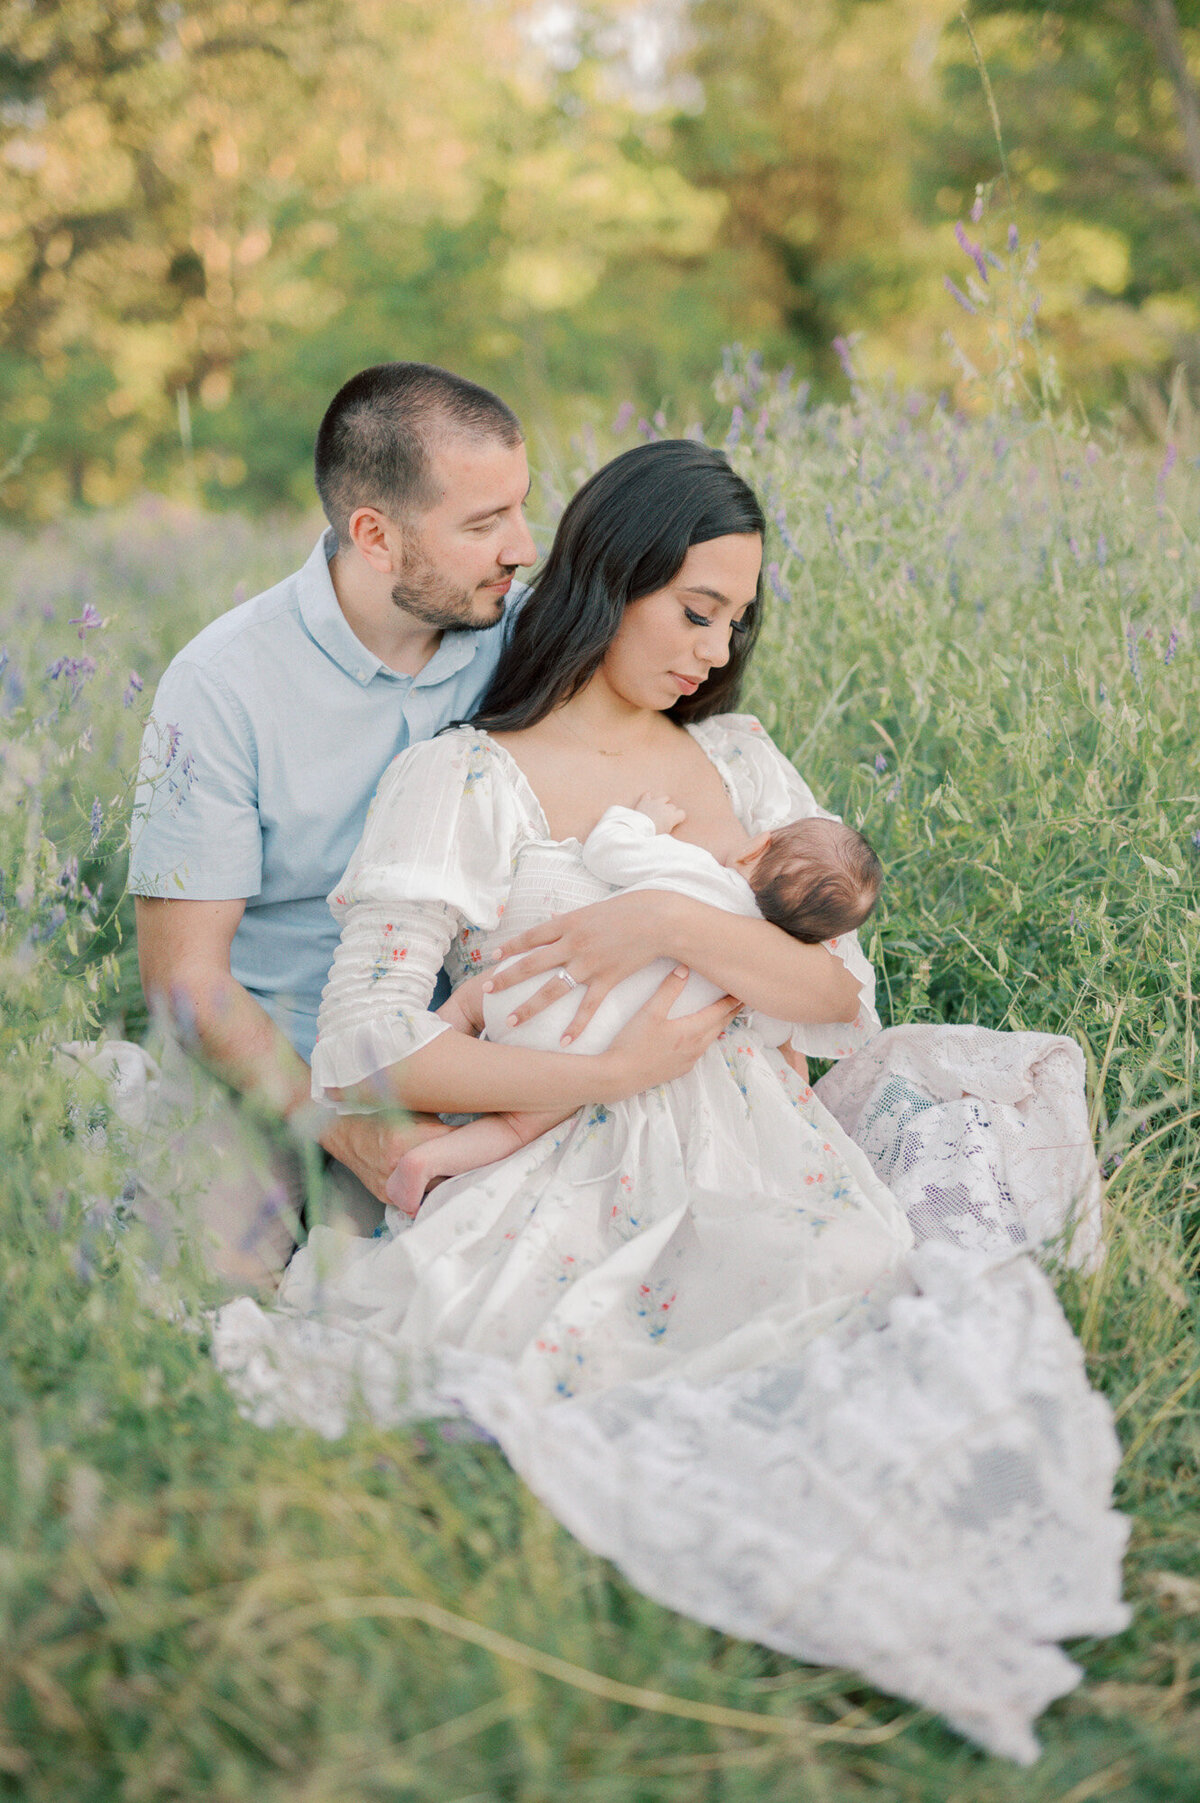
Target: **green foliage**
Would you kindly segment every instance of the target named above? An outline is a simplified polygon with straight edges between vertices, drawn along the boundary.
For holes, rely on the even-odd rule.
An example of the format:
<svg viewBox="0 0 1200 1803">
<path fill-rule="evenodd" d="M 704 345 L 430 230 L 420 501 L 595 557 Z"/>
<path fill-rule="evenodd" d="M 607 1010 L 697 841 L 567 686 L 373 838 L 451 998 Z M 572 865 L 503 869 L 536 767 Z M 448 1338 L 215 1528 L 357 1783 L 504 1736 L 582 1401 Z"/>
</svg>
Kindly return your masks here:
<svg viewBox="0 0 1200 1803">
<path fill-rule="evenodd" d="M 955 0 L 714 0 L 647 9 L 627 0 L 538 8 L 513 0 L 441 8 L 385 0 L 39 0 L 0 12 L 0 507 L 15 523 L 35 524 L 77 504 L 114 506 L 151 484 L 183 498 L 256 511 L 308 503 L 312 432 L 334 388 L 367 361 L 398 356 L 442 361 L 496 388 L 551 439 L 627 396 L 648 419 L 669 402 L 683 420 L 711 423 L 708 375 L 726 341 L 751 343 L 833 394 L 845 393 L 832 342 L 863 330 L 865 367 L 929 389 L 960 381 L 944 344 L 944 275 L 964 268 L 952 231 L 1001 167 L 976 60 Z M 1133 401 L 1124 423 L 1200 447 L 1200 429 L 1164 396 L 1172 369 L 1197 370 L 1196 266 L 1200 255 L 1200 13 L 1193 1 L 979 0 L 969 10 L 1009 140 L 1008 168 L 1025 240 L 1041 237 L 1040 314 L 1049 349 L 1090 409 Z"/>
<path fill-rule="evenodd" d="M 128 1157 L 99 1090 L 67 1078 L 54 1047 L 137 1013 L 121 887 L 121 807 L 144 695 L 122 706 L 131 668 L 151 687 L 168 655 L 206 619 L 299 561 L 308 532 L 150 505 L 4 545 L 0 976 L 5 1084 L 0 1091 L 0 1401 L 0 1794 L 35 1803 L 192 1800 L 586 1803 L 852 1803 L 1060 1803 L 1067 1798 L 1172 1803 L 1200 1789 L 1195 1693 L 1200 1597 L 1194 1475 L 1200 1440 L 1195 1266 L 1199 1207 L 1195 1047 L 1200 929 L 1200 571 L 1191 529 L 1200 477 L 1185 461 L 1161 470 L 1069 418 L 1050 423 L 1003 405 L 977 419 L 854 383 L 847 405 L 811 405 L 794 383 L 734 357 L 717 383 L 721 429 L 772 518 L 770 616 L 748 697 L 824 798 L 864 825 L 888 872 L 873 944 L 886 1016 L 1071 1032 L 1085 1047 L 1109 1208 L 1109 1256 L 1095 1277 L 1064 1277 L 1060 1289 L 1127 1447 L 1119 1500 L 1136 1522 L 1127 1575 L 1137 1618 L 1123 1637 L 1075 1647 L 1087 1681 L 1046 1716 L 1044 1759 L 1029 1772 L 984 1757 L 847 1673 L 812 1670 L 708 1632 L 644 1601 L 550 1522 L 489 1447 L 435 1430 L 386 1434 L 362 1424 L 336 1445 L 243 1422 L 207 1356 L 203 1291 L 185 1269 L 147 1287 L 135 1229 L 110 1226 Z M 583 436 L 543 481 L 550 498 L 613 448 Z M 94 658 L 96 671 L 44 673 L 65 656 Z M 92 847 L 91 798 L 102 801 L 102 835 Z M 719 1708 L 780 1722 L 731 1725 Z"/>
</svg>

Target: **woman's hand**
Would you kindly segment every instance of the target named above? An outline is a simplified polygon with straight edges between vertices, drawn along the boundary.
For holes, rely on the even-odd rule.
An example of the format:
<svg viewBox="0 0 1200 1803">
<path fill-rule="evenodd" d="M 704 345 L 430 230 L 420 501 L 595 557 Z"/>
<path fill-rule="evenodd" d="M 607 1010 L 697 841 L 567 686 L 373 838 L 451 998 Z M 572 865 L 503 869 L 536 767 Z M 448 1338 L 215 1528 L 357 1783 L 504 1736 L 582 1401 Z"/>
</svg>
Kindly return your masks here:
<svg viewBox="0 0 1200 1803">
<path fill-rule="evenodd" d="M 519 957 L 520 961 L 488 979 L 495 994 L 537 975 L 566 970 L 575 981 L 571 984 L 554 975 L 507 1020 L 510 1027 L 523 1023 L 576 986 L 586 987 L 563 1043 L 578 1038 L 606 996 L 617 984 L 663 955 L 669 956 L 670 920 L 676 897 L 665 891 L 641 891 L 614 896 L 555 916 L 501 946 L 496 959 Z"/>
<path fill-rule="evenodd" d="M 596 1092 L 598 1100 L 619 1101 L 687 1074 L 700 1057 L 717 1038 L 741 1005 L 734 997 L 725 996 L 693 1014 L 671 1019 L 670 1010 L 682 991 L 690 973 L 678 966 L 614 1039 L 607 1052 L 596 1055 L 589 1061 L 601 1069 L 601 1085 Z"/>
</svg>

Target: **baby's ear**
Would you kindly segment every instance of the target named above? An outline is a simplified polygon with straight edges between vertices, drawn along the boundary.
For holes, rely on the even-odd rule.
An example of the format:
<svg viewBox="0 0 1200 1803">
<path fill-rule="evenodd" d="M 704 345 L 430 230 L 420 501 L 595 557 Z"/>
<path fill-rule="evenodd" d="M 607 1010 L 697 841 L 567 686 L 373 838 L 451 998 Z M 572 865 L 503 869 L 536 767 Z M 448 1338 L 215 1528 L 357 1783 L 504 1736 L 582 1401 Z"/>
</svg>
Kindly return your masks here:
<svg viewBox="0 0 1200 1803">
<path fill-rule="evenodd" d="M 764 832 L 751 839 L 732 861 L 738 867 L 756 863 L 768 846 L 771 836 L 769 832 Z"/>
</svg>

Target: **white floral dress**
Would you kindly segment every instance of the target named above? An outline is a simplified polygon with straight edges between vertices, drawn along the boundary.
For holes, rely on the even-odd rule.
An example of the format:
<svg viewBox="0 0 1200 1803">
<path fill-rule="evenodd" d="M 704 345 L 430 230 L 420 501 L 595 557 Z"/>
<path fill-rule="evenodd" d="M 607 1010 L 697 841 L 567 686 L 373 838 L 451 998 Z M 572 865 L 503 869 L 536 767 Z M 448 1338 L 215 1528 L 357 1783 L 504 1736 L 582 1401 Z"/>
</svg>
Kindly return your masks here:
<svg viewBox="0 0 1200 1803">
<path fill-rule="evenodd" d="M 620 1104 L 592 1106 L 502 1162 L 438 1186 L 412 1224 L 391 1216 L 386 1237 L 357 1242 L 317 1229 L 291 1265 L 273 1313 L 245 1299 L 221 1311 L 216 1355 L 260 1421 L 302 1420 L 337 1433 L 357 1406 L 386 1421 L 462 1408 L 494 1434 L 520 1473 L 569 1527 L 661 1601 L 799 1656 L 858 1666 L 882 1684 L 940 1709 L 965 1732 L 1019 1759 L 1033 1756 L 1032 1719 L 1079 1674 L 1050 1640 L 1118 1628 L 1122 1523 L 1108 1508 L 1116 1446 L 1105 1405 L 1088 1390 L 1079 1351 L 1028 1245 L 1062 1231 L 1078 1202 L 1094 1240 L 1090 1149 L 1067 1103 L 1077 1076 L 1066 1042 L 968 1029 L 877 1031 L 871 972 L 852 936 L 833 946 L 864 986 L 855 1024 L 797 1029 L 798 1049 L 845 1059 L 826 1080 L 832 1109 L 738 1018 L 686 1077 Z M 314 1063 L 314 1092 L 360 1082 L 448 1030 L 426 1006 L 443 960 L 457 982 L 522 927 L 611 892 L 584 868 L 577 841 L 555 842 L 517 763 L 485 733 L 464 727 L 403 752 L 382 779 L 361 843 L 331 903 L 343 919 L 343 937 L 325 994 Z M 727 715 L 690 729 L 721 775 L 741 823 L 753 834 L 821 810 L 754 719 Z"/>
</svg>

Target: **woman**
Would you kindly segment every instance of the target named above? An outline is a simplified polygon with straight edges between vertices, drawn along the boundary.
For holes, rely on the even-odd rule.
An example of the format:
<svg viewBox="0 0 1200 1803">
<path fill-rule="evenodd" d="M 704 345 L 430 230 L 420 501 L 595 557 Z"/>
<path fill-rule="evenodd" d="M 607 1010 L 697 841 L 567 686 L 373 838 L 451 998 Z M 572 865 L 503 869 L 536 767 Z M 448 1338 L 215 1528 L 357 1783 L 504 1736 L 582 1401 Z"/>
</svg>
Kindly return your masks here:
<svg viewBox="0 0 1200 1803">
<path fill-rule="evenodd" d="M 344 919 L 314 1055 L 314 1088 L 350 1106 L 390 1096 L 425 1111 L 578 1108 L 564 1124 L 495 1166 L 445 1183 L 385 1241 L 345 1243 L 318 1232 L 293 1263 L 274 1317 L 245 1300 L 222 1313 L 217 1354 L 264 1421 L 289 1416 L 336 1428 L 357 1389 L 382 1418 L 458 1405 L 495 1433 L 516 1467 L 569 1527 L 663 1602 L 800 1656 L 856 1665 L 882 1684 L 933 1706 L 994 1750 L 1033 1757 L 1032 1719 L 1079 1676 L 1051 1640 L 1123 1626 L 1118 1590 L 1122 1525 L 1107 1509 L 1115 1445 L 1105 1406 L 1087 1390 L 1080 1355 L 1044 1277 L 1012 1247 L 1028 1238 L 1020 1203 L 1044 1198 L 1049 1159 L 1004 1162 L 1004 1133 L 1018 1140 L 1037 1115 L 1014 1113 L 1039 1066 L 1023 1036 L 980 1035 L 988 1082 L 959 1067 L 941 1094 L 907 1036 L 892 1059 L 873 1046 L 840 1068 L 842 1110 L 877 1157 L 933 1173 L 911 1198 L 918 1234 L 865 1155 L 780 1052 L 766 1048 L 727 1003 L 671 1021 L 678 976 L 603 1055 L 486 1044 L 449 1031 L 426 1007 L 443 960 L 458 983 L 526 929 L 600 898 L 579 846 L 605 808 L 653 790 L 685 810 L 683 834 L 714 851 L 818 810 L 811 793 L 754 721 L 728 712 L 759 621 L 763 518 L 753 495 L 716 452 L 684 442 L 641 446 L 600 471 L 574 498 L 475 723 L 402 753 L 383 778 L 362 841 L 331 903 Z M 697 939 L 696 967 L 751 1008 L 796 1020 L 795 1053 L 848 1054 L 875 1031 L 871 974 L 855 942 L 805 947 L 761 921 L 730 920 L 717 945 Z M 1057 1226 L 1064 1227 L 1075 1188 L 1058 1189 Z M 398 1373 L 419 1391 L 396 1403 Z"/>
</svg>

